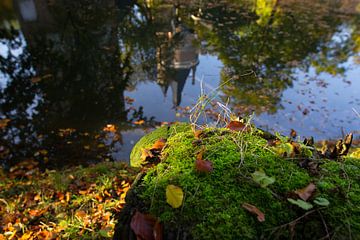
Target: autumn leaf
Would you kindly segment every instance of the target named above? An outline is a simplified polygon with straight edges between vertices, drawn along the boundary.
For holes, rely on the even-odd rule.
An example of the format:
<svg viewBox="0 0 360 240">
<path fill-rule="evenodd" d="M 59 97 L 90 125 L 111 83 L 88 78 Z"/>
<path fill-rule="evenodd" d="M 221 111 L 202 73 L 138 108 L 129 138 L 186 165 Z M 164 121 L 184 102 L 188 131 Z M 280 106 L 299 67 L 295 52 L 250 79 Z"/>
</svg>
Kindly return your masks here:
<svg viewBox="0 0 360 240">
<path fill-rule="evenodd" d="M 299 189 L 294 192 L 302 199 L 302 200 L 307 201 L 313 194 L 316 189 L 316 188 L 315 184 L 311 183 L 309 183 L 305 188 Z"/>
<path fill-rule="evenodd" d="M 0 119 L 0 129 L 5 128 L 11 120 L 9 119 Z"/>
<path fill-rule="evenodd" d="M 258 216 L 257 217 L 257 218 L 259 222 L 264 222 L 265 220 L 265 216 L 263 212 L 262 212 L 256 207 L 255 206 L 248 203 L 244 203 L 243 202 L 242 207 L 245 209 L 251 213 L 252 213 Z"/>
<path fill-rule="evenodd" d="M 196 130 L 194 133 L 195 140 L 196 139 L 200 139 L 201 135 L 203 135 L 203 131 L 201 130 Z"/>
<path fill-rule="evenodd" d="M 143 120 L 140 120 L 132 122 L 136 125 L 141 125 L 145 123 L 145 121 Z"/>
<path fill-rule="evenodd" d="M 233 131 L 246 131 L 248 130 L 246 124 L 243 123 L 239 121 L 230 121 L 228 125 L 225 127 Z"/>
<path fill-rule="evenodd" d="M 116 132 L 116 126 L 113 124 L 107 124 L 106 127 L 103 128 L 103 131 L 108 132 Z"/>
<path fill-rule="evenodd" d="M 273 184 L 275 182 L 275 178 L 273 177 L 268 177 L 262 169 L 258 170 L 251 174 L 253 180 L 257 183 L 262 187 L 264 188 L 271 184 Z"/>
<path fill-rule="evenodd" d="M 295 200 L 290 198 L 286 199 L 291 203 L 298 206 L 299 207 L 305 210 L 309 210 L 314 207 L 313 206 L 312 204 L 299 199 Z"/>
<path fill-rule="evenodd" d="M 158 139 L 153 145 L 150 150 L 162 150 L 164 147 L 166 143 L 166 140 L 164 139 Z"/>
<path fill-rule="evenodd" d="M 137 210 L 131 220 L 130 226 L 133 231 L 137 237 L 137 239 L 148 240 L 155 240 L 154 232 L 154 227 L 157 221 L 154 217 L 148 214 L 143 214 L 138 211 Z"/>
<path fill-rule="evenodd" d="M 141 160 L 146 161 L 147 158 L 153 158 L 154 156 L 150 150 L 148 149 L 142 149 Z"/>
<path fill-rule="evenodd" d="M 163 225 L 158 221 L 156 221 L 153 231 L 154 239 L 157 240 L 163 240 Z"/>
<path fill-rule="evenodd" d="M 297 132 L 293 129 L 291 129 L 290 134 L 290 135 L 292 138 L 296 138 L 297 134 Z"/>
<path fill-rule="evenodd" d="M 173 185 L 168 185 L 166 188 L 166 197 L 167 203 L 173 207 L 173 208 L 177 208 L 181 206 L 183 201 L 183 191 L 180 187 Z"/>
<path fill-rule="evenodd" d="M 195 159 L 195 168 L 198 172 L 202 172 L 207 173 L 214 171 L 213 170 L 212 162 L 208 160 L 197 159 L 196 161 Z"/>
</svg>

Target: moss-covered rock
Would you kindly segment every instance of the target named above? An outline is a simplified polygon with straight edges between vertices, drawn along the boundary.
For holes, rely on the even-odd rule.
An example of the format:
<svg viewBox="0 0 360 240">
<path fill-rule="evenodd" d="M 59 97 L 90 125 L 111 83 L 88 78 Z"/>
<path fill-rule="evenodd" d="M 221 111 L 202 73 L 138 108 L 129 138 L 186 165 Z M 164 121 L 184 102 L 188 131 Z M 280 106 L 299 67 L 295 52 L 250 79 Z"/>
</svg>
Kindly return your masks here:
<svg viewBox="0 0 360 240">
<path fill-rule="evenodd" d="M 158 140 L 161 139 L 166 139 L 177 134 L 178 133 L 190 130 L 190 126 L 188 124 L 182 123 L 175 123 L 170 126 L 166 125 L 163 126 L 158 128 L 140 139 L 133 148 L 131 153 L 130 156 L 130 165 L 134 167 L 141 167 L 141 166 L 143 162 L 141 158 L 142 149 L 149 148 Z"/>
<path fill-rule="evenodd" d="M 164 225 L 165 239 L 172 239 L 176 237 L 180 239 L 289 239 L 293 237 L 297 239 L 318 239 L 329 236 L 333 239 L 360 239 L 360 161 L 355 159 L 345 159 L 341 161 L 325 160 L 315 160 L 320 162 L 320 168 L 316 176 L 311 175 L 309 171 L 298 166 L 303 159 L 286 158 L 280 157 L 268 146 L 266 141 L 256 132 L 246 133 L 232 132 L 225 129 L 206 129 L 200 139 L 195 141 L 193 132 L 188 128 L 182 126 L 182 130 L 168 134 L 168 130 L 158 129 L 140 142 L 132 152 L 132 160 L 135 166 L 141 153 L 141 148 L 150 146 L 159 136 L 163 137 L 167 134 L 167 147 L 163 150 L 161 163 L 149 170 L 139 183 L 133 190 L 133 194 L 140 203 L 131 206 L 160 218 Z M 289 198 L 297 200 L 296 190 L 304 188 L 311 182 L 316 185 L 316 192 L 306 201 L 314 206 L 309 210 L 305 210 L 289 202 Z M 167 203 L 165 191 L 168 184 L 172 184 L 182 188 L 185 195 L 182 207 L 174 209 Z M 197 152 L 205 148 L 203 158 L 212 161 L 214 169 L 211 173 L 198 173 L 194 166 Z M 275 178 L 275 182 L 267 187 L 261 187 L 251 174 L 262 169 L 267 176 Z M 241 206 L 245 203 L 252 204 L 265 214 L 265 222 L 259 222 L 255 215 L 250 213 Z M 326 206 L 318 206 L 314 200 L 319 197 L 325 198 L 330 204 Z"/>
</svg>

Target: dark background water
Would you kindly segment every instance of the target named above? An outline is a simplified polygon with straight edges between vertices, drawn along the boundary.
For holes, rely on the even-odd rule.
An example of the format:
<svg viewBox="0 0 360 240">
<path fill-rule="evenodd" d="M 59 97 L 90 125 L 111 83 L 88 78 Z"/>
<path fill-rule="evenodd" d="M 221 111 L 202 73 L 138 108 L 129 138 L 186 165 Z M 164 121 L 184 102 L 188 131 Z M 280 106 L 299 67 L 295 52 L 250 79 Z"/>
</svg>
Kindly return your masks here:
<svg viewBox="0 0 360 240">
<path fill-rule="evenodd" d="M 360 130 L 360 92 L 360 4 L 359 0 L 337 1 L 315 1 L 305 0 L 277 1 L 251 0 L 195 1 L 119 1 L 101 0 L 97 1 L 79 0 L 3 0 L 0 4 L 0 105 L 1 130 L 0 155 L 2 162 L 12 163 L 32 157 L 47 165 L 60 166 L 108 160 L 128 160 L 131 148 L 138 139 L 153 127 L 165 122 L 188 121 L 188 110 L 196 103 L 201 91 L 206 93 L 217 92 L 214 101 L 227 103 L 234 113 L 243 116 L 254 113 L 253 122 L 263 129 L 280 132 L 286 135 L 294 128 L 300 136 L 313 136 L 318 140 L 328 138 L 337 138 L 350 131 L 355 132 L 356 138 Z"/>
</svg>

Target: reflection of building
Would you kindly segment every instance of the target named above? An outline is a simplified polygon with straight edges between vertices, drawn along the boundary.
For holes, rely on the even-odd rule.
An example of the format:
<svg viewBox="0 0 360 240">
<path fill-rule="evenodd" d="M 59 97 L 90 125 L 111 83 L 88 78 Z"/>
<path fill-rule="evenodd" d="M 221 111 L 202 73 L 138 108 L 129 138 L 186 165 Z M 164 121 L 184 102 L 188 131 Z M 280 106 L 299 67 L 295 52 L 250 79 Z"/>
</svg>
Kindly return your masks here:
<svg viewBox="0 0 360 240">
<path fill-rule="evenodd" d="M 181 24 L 175 27 L 173 23 L 173 30 L 167 34 L 168 44 L 164 44 L 157 49 L 157 83 L 160 85 L 165 96 L 169 86 L 171 87 L 174 107 L 180 106 L 181 101 L 181 95 L 190 72 L 192 70 L 193 85 L 194 84 L 196 67 L 199 62 L 197 48 L 193 45 L 196 38 L 195 34 Z"/>
</svg>

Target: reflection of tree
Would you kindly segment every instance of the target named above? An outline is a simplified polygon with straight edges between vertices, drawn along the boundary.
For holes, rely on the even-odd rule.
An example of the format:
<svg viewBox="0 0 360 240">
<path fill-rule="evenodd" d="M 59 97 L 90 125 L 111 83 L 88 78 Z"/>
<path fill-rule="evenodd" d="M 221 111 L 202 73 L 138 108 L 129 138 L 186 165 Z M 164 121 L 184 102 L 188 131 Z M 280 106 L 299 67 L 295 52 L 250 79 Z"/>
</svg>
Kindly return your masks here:
<svg viewBox="0 0 360 240">
<path fill-rule="evenodd" d="M 291 9 L 277 1 L 256 1 L 256 5 L 248 4 L 241 4 L 228 6 L 219 4 L 209 8 L 203 8 L 197 15 L 199 23 L 195 26 L 200 37 L 208 43 L 207 48 L 218 55 L 226 67 L 222 70 L 222 82 L 229 82 L 222 88 L 225 95 L 230 96 L 233 103 L 238 106 L 243 105 L 250 106 L 250 110 L 275 112 L 283 90 L 292 84 L 292 75 L 296 69 L 306 70 L 312 65 L 320 72 L 327 72 L 333 74 L 341 74 L 344 70 L 341 64 L 347 60 L 353 54 L 352 49 L 353 42 L 351 38 L 334 41 L 333 37 L 346 23 L 355 17 L 335 14 L 333 10 L 339 8 L 340 1 L 333 5 L 302 1 L 301 2 L 294 1 L 291 5 Z M 239 77 L 250 70 L 254 71 L 256 76 Z M 311 4 L 306 6 L 300 4 Z"/>
<path fill-rule="evenodd" d="M 1 107 L 5 117 L 11 119 L 11 126 L 7 137 L 13 139 L 14 146 L 25 149 L 31 153 L 31 149 L 46 145 L 47 137 L 52 132 L 59 128 L 73 128 L 91 131 L 99 128 L 110 121 L 125 119 L 126 115 L 123 94 L 132 70 L 129 66 L 130 52 L 120 48 L 118 43 L 116 9 L 112 1 L 100 1 L 96 3 L 91 3 L 87 1 L 65 1 L 60 4 L 48 4 L 39 0 L 34 2 L 37 12 L 32 15 L 37 17 L 37 21 L 29 20 L 21 16 L 23 6 L 18 6 L 23 34 L 27 45 L 19 56 L 10 51 L 7 56 L 0 56 L 1 70 L 9 80 L 8 85 L 2 93 Z M 12 49 L 19 48 L 23 39 L 17 30 L 12 29 L 7 31 L 3 30 L 1 38 Z M 13 149 L 14 153 L 21 155 L 19 150 Z M 43 140 L 37 140 L 40 134 Z M 30 106 L 33 110 L 29 111 Z"/>
</svg>

